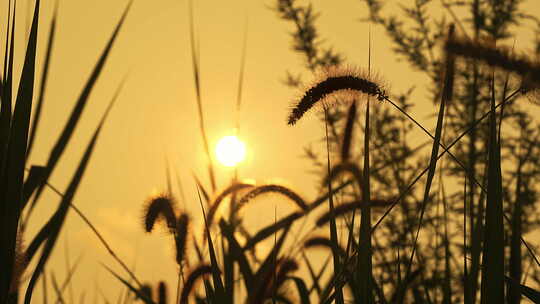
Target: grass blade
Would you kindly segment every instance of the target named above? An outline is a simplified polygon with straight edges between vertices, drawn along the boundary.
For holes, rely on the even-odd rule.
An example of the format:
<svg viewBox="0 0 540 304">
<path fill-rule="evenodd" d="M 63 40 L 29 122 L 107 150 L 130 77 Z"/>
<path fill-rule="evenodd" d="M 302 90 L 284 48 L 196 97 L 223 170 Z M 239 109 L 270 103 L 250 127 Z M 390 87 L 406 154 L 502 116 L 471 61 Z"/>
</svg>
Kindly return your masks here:
<svg viewBox="0 0 540 304">
<path fill-rule="evenodd" d="M 444 80 L 439 111 L 437 121 L 434 142 L 432 148 L 428 172 L 422 204 L 419 221 L 411 254 L 407 268 L 406 275 L 407 277 L 410 273 L 412 264 L 417 245 L 419 235 L 422 224 L 423 218 L 426 208 L 426 206 L 430 198 L 430 191 L 435 172 L 438 159 L 439 159 L 438 154 L 439 147 L 441 140 L 443 127 L 445 108 L 452 98 L 455 63 L 455 58 L 450 54 L 446 54 Z M 452 24 L 449 29 L 448 38 L 452 37 L 454 32 L 454 27 Z"/>
<path fill-rule="evenodd" d="M 519 284 L 518 282 L 507 276 L 505 276 L 505 280 L 507 284 L 516 288 L 521 292 L 521 294 L 525 296 L 534 303 L 536 304 L 540 304 L 540 291 L 531 288 L 522 284 Z"/>
<path fill-rule="evenodd" d="M 252 290 L 253 285 L 254 281 L 254 277 L 253 272 L 250 265 L 249 266 L 249 261 L 244 251 L 234 236 L 233 232 L 233 228 L 223 219 L 221 219 L 219 224 L 220 224 L 221 231 L 224 237 L 227 238 L 229 246 L 229 253 L 237 262 L 244 281 L 245 286 L 247 290 Z"/>
<path fill-rule="evenodd" d="M 29 304 L 31 300 L 33 289 L 38 279 L 42 272 L 45 265 L 49 258 L 65 220 L 71 203 L 81 181 L 86 169 L 98 138 L 104 123 L 116 99 L 113 98 L 94 133 L 80 161 L 75 173 L 70 182 L 57 210 L 47 223 L 44 228 L 48 227 L 48 233 L 45 234 L 40 231 L 39 236 L 46 240 L 44 247 L 37 265 L 31 277 L 26 293 L 24 303 Z"/>
<path fill-rule="evenodd" d="M 0 299 L 3 303 L 8 292 L 12 274 L 18 227 L 21 210 L 21 201 L 23 188 L 24 168 L 29 126 L 32 104 L 36 54 L 38 29 L 39 7 L 40 1 L 36 0 L 31 30 L 20 80 L 7 148 L 7 152 L 5 166 L 1 165 L 2 188 L 0 192 L 1 198 L 0 247 L 4 248 L 0 252 L 0 263 L 2 271 L 0 275 Z M 12 33 L 12 45 L 10 50 L 11 54 L 13 50 L 13 31 Z M 12 69 L 12 53 L 10 59 L 10 69 Z M 10 97 L 6 103 L 11 103 Z"/>
<path fill-rule="evenodd" d="M 200 190 L 207 205 L 209 205 L 211 202 L 210 197 L 208 193 L 199 179 L 194 173 L 193 176 L 197 185 Z"/>
<path fill-rule="evenodd" d="M 451 277 L 450 260 L 451 256 L 450 245 L 450 241 L 448 235 L 448 209 L 445 190 L 443 181 L 442 172 L 439 176 L 443 206 L 444 233 L 443 239 L 445 256 L 444 259 L 445 264 L 444 269 L 443 299 L 443 304 L 451 304 L 452 287 L 451 286 Z M 464 284 L 468 284 L 465 281 Z"/>
<path fill-rule="evenodd" d="M 516 199 L 512 216 L 511 250 L 510 255 L 510 276 L 519 283 L 521 281 L 522 269 L 522 264 L 521 243 L 520 239 L 522 235 L 522 201 L 523 197 L 521 191 L 521 175 L 520 168 L 517 174 L 516 189 Z M 519 290 L 511 285 L 508 291 L 508 303 L 513 304 L 520 303 Z"/>
<path fill-rule="evenodd" d="M 35 190 L 43 181 L 45 175 L 46 169 L 44 166 L 32 166 L 29 171 L 28 175 L 24 183 L 23 190 L 22 205 L 21 209 L 25 210 L 24 208 L 30 197 Z"/>
<path fill-rule="evenodd" d="M 5 50 L 4 59 L 4 68 L 2 85 L 0 117 L 0 167 L 3 173 L 7 155 L 7 149 L 10 133 L 12 114 L 12 76 L 13 64 L 14 42 L 15 11 L 13 14 L 13 19 L 12 24 L 10 24 L 11 0 L 8 1 L 8 20 L 7 25 Z M 10 33 L 10 25 L 11 27 L 11 36 Z"/>
<path fill-rule="evenodd" d="M 334 265 L 334 273 L 341 273 L 340 258 L 338 252 L 339 243 L 338 242 L 337 231 L 335 219 L 335 216 L 333 215 L 334 209 L 331 181 L 328 181 L 327 186 L 329 195 L 328 199 L 329 203 L 329 209 L 331 213 L 330 228 L 330 238 L 333 244 L 332 251 Z M 330 176 L 330 151 L 328 133 L 328 114 L 326 106 L 324 110 L 325 116 L 325 123 L 327 158 L 327 166 L 328 176 Z M 336 301 L 337 304 L 344 304 L 343 294 L 341 287 L 335 285 Z"/>
<path fill-rule="evenodd" d="M 123 25 L 133 1 L 131 0 L 126 7 L 107 44 L 96 64 L 80 95 L 62 132 L 55 144 L 49 156 L 47 163 L 47 172 L 45 180 L 49 178 L 57 164 L 72 136 L 85 108 L 91 92 L 100 76 L 106 63 L 111 50 Z M 38 189 L 30 208 L 26 221 L 31 213 L 44 188 L 45 184 L 42 184 Z"/>
<path fill-rule="evenodd" d="M 53 271 L 51 271 L 51 281 L 55 292 L 57 297 L 57 302 L 64 304 L 65 302 L 62 295 L 62 291 L 60 289 Z"/>
<path fill-rule="evenodd" d="M 219 267 L 216 256 L 209 228 L 207 223 L 206 216 L 203 205 L 202 200 L 199 189 L 197 186 L 197 192 L 204 219 L 205 224 L 206 228 L 208 245 L 211 264 L 212 270 L 213 282 L 216 293 L 217 299 L 225 300 L 225 292 L 223 283 L 221 277 Z M 219 300 L 218 303 L 222 303 Z"/>
<path fill-rule="evenodd" d="M 136 288 L 126 280 L 121 277 L 109 268 L 107 266 L 103 265 L 108 271 L 122 283 L 130 290 L 137 295 L 138 299 L 142 300 L 145 304 L 156 304 L 150 299 L 149 299 L 147 295 L 141 292 L 142 291 Z"/>
<path fill-rule="evenodd" d="M 369 304 L 374 303 L 372 283 L 373 273 L 372 266 L 371 213 L 371 205 L 366 203 L 371 201 L 370 194 L 370 146 L 369 142 L 370 138 L 370 99 L 368 95 L 366 102 L 366 107 L 364 131 L 364 163 L 362 193 L 362 198 L 366 205 L 360 210 L 361 214 L 361 219 L 359 233 L 358 264 L 358 283 L 360 302 Z M 370 31 L 369 41 L 368 74 L 371 70 L 371 31 Z M 354 226 L 349 228 L 353 230 Z"/>
<path fill-rule="evenodd" d="M 300 303 L 303 304 L 310 304 L 309 293 L 307 289 L 306 285 L 302 279 L 298 277 L 290 277 L 290 278 L 295 284 L 298 294 L 300 297 Z"/>
<path fill-rule="evenodd" d="M 56 30 L 56 25 L 58 13 L 58 0 L 56 4 L 50 27 L 49 37 L 48 38 L 47 47 L 43 69 L 42 73 L 39 93 L 35 111 L 31 127 L 28 145 L 26 158 L 28 159 L 32 149 L 35 140 L 35 136 L 39 125 L 45 92 L 45 90 L 47 85 L 48 75 L 50 65 L 51 53 L 53 47 L 55 34 Z"/>
<path fill-rule="evenodd" d="M 484 246 L 482 254 L 482 261 L 481 300 L 482 304 L 492 303 L 495 304 L 504 302 L 504 230 L 502 200 L 502 183 L 501 168 L 500 147 L 497 137 L 497 127 L 495 107 L 494 86 L 494 82 L 492 79 L 491 86 L 492 93 L 491 104 L 491 111 L 489 125 L 489 137 L 488 172 L 487 199 L 485 215 Z"/>
<path fill-rule="evenodd" d="M 354 122 L 356 121 L 357 107 L 356 102 L 353 102 L 348 110 L 346 123 L 345 125 L 345 129 L 343 133 L 342 145 L 341 150 L 341 162 L 346 162 L 349 160 L 350 156 L 351 143 L 353 138 Z"/>
<path fill-rule="evenodd" d="M 199 52 L 198 47 L 195 46 L 195 40 L 193 20 L 193 15 L 192 0 L 189 1 L 190 9 L 190 28 L 191 50 L 193 69 L 195 85 L 196 95 L 197 104 L 201 135 L 202 137 L 205 151 L 208 161 L 208 169 L 212 190 L 214 193 L 216 190 L 216 183 L 215 178 L 213 161 L 210 152 L 206 131 L 202 105 L 200 85 L 200 69 Z"/>
</svg>

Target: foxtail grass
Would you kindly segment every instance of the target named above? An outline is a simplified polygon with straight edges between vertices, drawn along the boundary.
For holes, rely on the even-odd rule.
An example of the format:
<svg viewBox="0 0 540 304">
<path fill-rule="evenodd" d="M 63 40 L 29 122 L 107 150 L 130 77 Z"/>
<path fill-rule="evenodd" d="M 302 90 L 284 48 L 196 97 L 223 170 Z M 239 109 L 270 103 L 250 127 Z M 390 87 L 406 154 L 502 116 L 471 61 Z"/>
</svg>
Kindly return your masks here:
<svg viewBox="0 0 540 304">
<path fill-rule="evenodd" d="M 316 81 L 306 89 L 298 102 L 294 105 L 288 118 L 288 124 L 293 125 L 304 116 L 304 114 L 314 107 L 324 108 L 339 100 L 352 102 L 354 100 L 360 99 L 366 96 L 373 96 L 382 101 L 387 93 L 383 85 L 372 78 L 369 77 L 369 73 L 355 68 L 346 68 L 339 66 L 334 66 L 323 69 L 320 73 L 319 80 Z"/>
<path fill-rule="evenodd" d="M 212 227 L 214 220 L 215 215 L 225 198 L 243 189 L 248 189 L 253 187 L 254 185 L 247 183 L 237 182 L 222 190 L 210 204 L 210 207 L 208 211 L 207 220 L 209 227 Z"/>
<path fill-rule="evenodd" d="M 270 193 L 274 193 L 283 195 L 289 199 L 294 203 L 302 210 L 309 209 L 304 199 L 298 194 L 290 188 L 281 185 L 273 184 L 268 184 L 259 186 L 258 186 L 248 192 L 239 199 L 237 203 L 238 205 L 238 210 L 242 208 L 246 204 L 253 199 L 263 194 Z"/>
<path fill-rule="evenodd" d="M 190 218 L 187 213 L 181 213 L 178 217 L 176 224 L 175 231 L 175 241 L 176 261 L 178 265 L 182 268 L 182 264 L 186 256 L 187 244 L 190 228 L 189 229 L 190 223 Z"/>
<path fill-rule="evenodd" d="M 147 200 L 145 204 L 143 213 L 144 227 L 146 232 L 151 232 L 153 229 L 155 223 L 161 219 L 164 220 L 169 230 L 174 231 L 176 228 L 176 218 L 175 211 L 176 203 L 173 197 L 168 194 L 164 193 L 151 198 Z"/>
<path fill-rule="evenodd" d="M 482 40 L 473 41 L 464 37 L 454 36 L 447 40 L 445 44 L 445 51 L 450 54 L 483 62 L 488 66 L 502 69 L 519 75 L 522 79 L 522 90 L 527 91 L 539 88 L 540 80 L 540 62 L 529 60 L 530 56 L 526 54 L 518 54 L 512 48 L 499 46 L 495 47 L 493 42 Z"/>
</svg>

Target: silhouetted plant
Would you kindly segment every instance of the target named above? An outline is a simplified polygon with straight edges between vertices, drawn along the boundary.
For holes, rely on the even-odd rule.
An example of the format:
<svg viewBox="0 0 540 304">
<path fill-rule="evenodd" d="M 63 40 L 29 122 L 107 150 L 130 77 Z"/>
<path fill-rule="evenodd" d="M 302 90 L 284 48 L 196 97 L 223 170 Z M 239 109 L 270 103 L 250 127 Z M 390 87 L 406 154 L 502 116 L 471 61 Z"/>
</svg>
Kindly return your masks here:
<svg viewBox="0 0 540 304">
<path fill-rule="evenodd" d="M 369 13 L 367 20 L 383 27 L 392 40 L 395 52 L 410 63 L 413 68 L 426 73 L 431 81 L 430 91 L 437 104 L 445 86 L 453 97 L 445 112 L 446 125 L 444 139 L 465 138 L 452 149 L 457 161 L 446 161 L 441 169 L 446 180 L 463 184 L 465 175 L 466 191 L 459 190 L 444 196 L 444 217 L 435 203 L 442 200 L 432 195 L 423 200 L 416 198 L 417 190 L 411 187 L 426 161 L 420 154 L 422 146 L 412 148 L 406 140 L 413 126 L 409 119 L 384 107 L 374 107 L 370 116 L 371 124 L 369 140 L 371 147 L 369 152 L 351 142 L 354 127 L 359 127 L 350 120 L 362 121 L 356 110 L 359 100 L 347 109 L 337 106 L 323 119 L 328 121 L 331 153 L 341 148 L 341 158 L 344 163 L 360 164 L 362 155 L 370 154 L 372 170 L 372 189 L 386 197 L 405 196 L 400 200 L 398 210 L 384 214 L 385 219 L 375 225 L 377 229 L 374 233 L 374 274 L 382 290 L 395 290 L 392 303 L 420 301 L 451 303 L 456 302 L 474 303 L 479 297 L 480 258 L 483 246 L 483 233 L 490 233 L 483 224 L 486 213 L 486 193 L 486 181 L 495 173 L 487 173 L 498 163 L 502 170 L 501 194 L 494 197 L 504 200 L 504 227 L 507 237 L 501 245 L 507 248 L 507 255 L 496 263 L 507 265 L 506 271 L 518 279 L 522 278 L 522 260 L 537 261 L 527 247 L 528 254 L 524 255 L 523 229 L 533 231 L 539 228 L 534 211 L 523 213 L 524 201 L 529 207 L 536 204 L 536 146 L 538 142 L 532 133 L 538 123 L 531 119 L 525 106 L 513 102 L 522 92 L 537 91 L 535 54 L 527 54 L 500 45 L 499 41 L 512 37 L 517 24 L 527 20 L 538 22 L 537 18 L 519 10 L 520 1 L 469 1 L 443 2 L 443 7 L 448 14 L 436 20 L 430 16 L 431 1 L 414 1 L 412 5 L 402 7 L 403 16 L 384 16 L 383 11 L 384 0 L 365 0 Z M 281 18 L 294 24 L 293 40 L 294 50 L 303 55 L 309 70 L 314 71 L 329 64 L 315 60 L 314 54 L 320 54 L 321 46 L 313 42 L 318 40 L 313 7 L 300 5 L 297 1 L 278 1 L 276 9 Z M 403 288 L 403 268 L 410 275 L 410 262 L 405 259 L 418 246 L 416 262 L 425 266 L 416 276 L 416 283 L 407 290 Z M 441 85 L 445 72 L 444 51 L 459 58 L 455 68 L 453 87 Z M 488 159 L 487 150 L 495 145 L 494 140 L 500 141 L 502 161 L 493 163 L 493 156 Z M 421 223 L 422 237 L 416 246 L 412 232 L 420 225 L 418 215 L 427 202 L 425 216 Z M 405 113 L 409 109 L 408 98 L 412 90 L 394 98 Z M 307 156 L 312 159 L 323 177 L 328 175 L 316 154 L 307 149 Z M 516 304 L 520 297 L 515 285 L 508 285 L 507 300 Z M 456 25 L 457 38 L 445 39 L 449 17 Z M 495 101 L 500 102 L 496 120 L 481 122 L 493 108 Z M 360 200 L 362 186 L 345 194 Z M 453 12 L 456 7 L 467 10 L 468 15 L 461 19 Z M 288 75 L 289 83 L 301 88 L 302 80 Z M 530 130 L 528 140 L 524 140 L 522 131 L 510 130 L 512 124 L 518 126 L 514 130 Z M 356 174 L 351 171 L 361 185 L 361 169 L 359 165 Z M 378 293 L 378 301 L 388 301 L 383 294 Z M 493 74 L 493 66 L 503 71 Z M 508 71 L 520 78 L 517 82 Z M 504 297 L 498 296 L 496 301 L 503 301 Z M 348 226 L 352 220 L 344 218 Z M 529 165 L 520 165 L 530 159 Z M 535 273 L 538 267 L 530 267 Z M 503 291 L 501 285 L 496 290 Z M 493 139 L 494 129 L 497 136 Z"/>
</svg>

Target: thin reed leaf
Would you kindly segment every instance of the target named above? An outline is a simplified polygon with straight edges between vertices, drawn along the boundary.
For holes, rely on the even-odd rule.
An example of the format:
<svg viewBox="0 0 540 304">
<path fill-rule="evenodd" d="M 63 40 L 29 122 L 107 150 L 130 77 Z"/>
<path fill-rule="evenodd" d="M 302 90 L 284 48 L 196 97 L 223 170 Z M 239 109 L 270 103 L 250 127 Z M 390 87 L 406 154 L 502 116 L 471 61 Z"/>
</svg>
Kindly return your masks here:
<svg viewBox="0 0 540 304">
<path fill-rule="evenodd" d="M 207 134 L 206 135 L 205 123 L 204 119 L 200 86 L 200 66 L 199 49 L 195 45 L 195 40 L 193 14 L 193 6 L 191 0 L 189 2 L 189 10 L 190 32 L 190 41 L 194 79 L 195 85 L 196 97 L 199 121 L 200 130 L 207 159 L 208 163 L 208 171 L 212 189 L 214 193 L 216 190 L 216 182 L 215 178 L 213 160 L 211 156 L 210 151 Z"/>
<path fill-rule="evenodd" d="M 522 270 L 521 238 L 522 236 L 522 220 L 523 212 L 522 205 L 524 198 L 525 200 L 522 190 L 522 167 L 523 165 L 521 159 L 518 162 L 516 185 L 516 198 L 514 204 L 514 208 L 511 219 L 511 233 L 510 256 L 509 266 L 510 268 L 510 277 L 517 282 L 521 282 Z M 512 284 L 508 284 L 507 295 L 507 300 L 509 304 L 519 304 L 521 298 L 519 290 Z"/>
<path fill-rule="evenodd" d="M 413 246 L 406 273 L 410 273 L 413 260 L 417 246 L 418 239 L 423 220 L 423 218 L 427 204 L 430 199 L 430 191 L 435 172 L 438 159 L 438 151 L 441 140 L 445 113 L 445 106 L 450 103 L 452 96 L 454 78 L 455 62 L 455 58 L 450 54 L 445 54 L 445 64 L 443 86 L 441 93 L 441 99 L 437 121 L 434 141 L 431 153 L 428 174 L 426 181 L 423 199 L 420 213 L 419 222 L 414 241 Z M 449 40 L 454 34 L 454 26 L 451 25 L 448 32 Z"/>
<path fill-rule="evenodd" d="M 508 285 L 512 285 L 519 289 L 520 293 L 525 296 L 534 303 L 536 304 L 540 304 L 540 291 L 534 289 L 519 283 L 519 282 L 507 276 L 505 276 L 505 280 L 507 284 Z"/>
<path fill-rule="evenodd" d="M 373 274 L 372 255 L 372 240 L 371 228 L 372 224 L 371 213 L 371 204 L 366 204 L 360 211 L 361 220 L 359 230 L 359 240 L 363 240 L 359 242 L 358 251 L 358 263 L 357 267 L 358 275 L 358 281 L 357 290 L 359 294 L 358 300 L 364 303 L 370 304 L 374 303 L 372 281 Z M 369 95 L 366 99 L 365 121 L 364 128 L 364 143 L 363 186 L 361 195 L 363 202 L 371 202 L 370 161 L 370 138 L 371 134 L 370 117 L 370 100 Z M 371 73 L 371 30 L 369 36 L 368 75 Z M 351 231 L 355 227 L 350 227 Z"/>
<path fill-rule="evenodd" d="M 16 2 L 15 1 L 13 12 L 13 19 L 11 22 L 11 0 L 9 0 L 8 4 L 6 32 L 6 39 L 4 59 L 4 69 L 3 73 L 1 98 L 0 119 L 0 178 L 2 175 L 4 170 L 5 170 L 11 126 L 12 114 L 12 92 L 13 58 L 15 43 L 14 45 L 15 15 Z M 2 183 L 1 187 L 5 187 Z M 5 190 L 1 188 L 3 193 Z"/>
<path fill-rule="evenodd" d="M 319 280 L 316 275 L 314 270 L 312 264 L 305 253 L 304 249 L 303 251 L 301 251 L 301 252 L 303 260 L 306 265 L 307 266 L 311 281 L 312 281 L 312 286 L 309 290 L 308 295 L 310 295 L 313 290 L 316 290 L 318 295 L 320 296 L 321 292 L 321 288 L 319 284 Z M 326 260 L 329 261 L 329 259 Z"/>
<path fill-rule="evenodd" d="M 372 231 L 376 229 L 380 224 L 394 208 L 412 188 L 418 181 L 423 175 L 427 173 L 430 167 L 426 167 L 423 171 L 418 174 L 407 187 L 393 203 L 385 212 L 373 226 Z M 453 140 L 451 144 L 443 148 L 444 151 L 438 155 L 438 160 L 450 149 L 455 145 L 467 134 L 472 130 L 478 126 L 484 119 L 490 115 L 491 110 L 480 117 L 465 130 L 457 137 Z M 519 89 L 510 94 L 507 98 L 501 102 L 495 107 L 496 109 L 505 103 L 512 101 L 514 96 L 519 93 Z M 534 257 L 537 264 L 540 265 L 540 261 L 537 260 L 534 255 L 530 249 L 528 249 L 532 256 Z M 522 242 L 527 246 L 527 244 L 522 238 Z"/>
<path fill-rule="evenodd" d="M 52 50 L 54 43 L 54 39 L 56 31 L 56 25 L 58 14 L 58 1 L 56 1 L 53 16 L 51 22 L 47 44 L 47 47 L 41 77 L 40 87 L 36 107 L 31 126 L 26 157 L 27 161 L 31 153 L 33 145 L 35 141 L 35 137 L 39 126 L 45 93 L 47 85 Z"/>
<path fill-rule="evenodd" d="M 463 263 L 464 297 L 464 304 L 473 304 L 472 294 L 471 296 L 472 283 L 470 279 L 469 274 L 466 252 L 467 244 L 467 212 L 468 208 L 467 203 L 467 174 L 464 174 L 464 180 L 463 184 L 464 189 L 463 192 Z"/>
<path fill-rule="evenodd" d="M 172 183 L 170 171 L 170 167 L 168 159 L 166 157 L 165 161 L 166 165 L 165 173 L 166 175 L 167 191 L 168 195 L 172 196 L 173 192 L 172 189 Z"/>
<path fill-rule="evenodd" d="M 356 121 L 357 109 L 357 104 L 356 106 L 357 101 L 353 101 L 353 102 L 349 108 L 347 114 L 347 118 L 345 128 L 343 134 L 341 146 L 341 162 L 345 162 L 349 160 L 352 140 L 353 139 L 354 123 Z"/>
<path fill-rule="evenodd" d="M 443 205 L 444 236 L 443 237 L 444 255 L 445 253 L 444 260 L 445 263 L 444 268 L 444 272 L 443 295 L 443 304 L 452 304 L 452 290 L 451 279 L 452 277 L 450 261 L 451 256 L 450 242 L 448 230 L 448 208 L 445 189 L 444 187 L 442 170 L 440 170 L 439 181 L 441 192 L 441 197 Z"/>
<path fill-rule="evenodd" d="M 192 235 L 192 242 L 194 246 L 196 254 L 197 254 L 197 258 L 198 258 L 200 262 L 204 261 L 204 258 L 201 247 L 197 242 L 197 241 L 194 235 Z"/>
<path fill-rule="evenodd" d="M 32 25 L 21 75 L 9 135 L 6 158 L 2 160 L 0 173 L 1 183 L 0 193 L 1 197 L 0 210 L 0 247 L 4 249 L 0 251 L 0 268 L 4 269 L 0 275 L 0 301 L 4 301 L 7 294 L 12 277 L 18 228 L 22 204 L 23 183 L 28 134 L 32 104 L 38 29 L 40 0 L 37 0 L 35 4 Z M 12 68 L 14 41 L 12 32 L 12 41 L 9 70 Z M 12 27 L 14 31 L 15 9 Z M 11 103 L 11 96 L 5 103 Z"/>
<path fill-rule="evenodd" d="M 82 259 L 82 255 L 78 257 L 78 258 L 73 265 L 68 268 L 68 272 L 66 277 L 60 288 L 61 293 L 63 293 L 67 287 L 72 286 L 71 282 L 74 275 L 79 266 Z M 56 299 L 55 303 L 56 303 L 60 300 Z M 71 297 L 70 296 L 70 300 L 73 304 L 74 301 L 71 301 Z"/>
<path fill-rule="evenodd" d="M 51 271 L 51 279 L 52 285 L 57 297 L 58 301 L 62 304 L 66 303 L 65 302 L 63 298 L 63 296 L 53 271 Z"/>
<path fill-rule="evenodd" d="M 36 242 L 35 240 L 32 242 L 37 244 L 46 241 L 37 265 L 32 275 L 26 291 L 24 303 L 29 304 L 31 300 L 33 289 L 38 279 L 42 272 L 45 265 L 49 258 L 65 220 L 70 206 L 87 167 L 105 121 L 117 98 L 113 98 L 101 119 L 92 137 L 85 150 L 85 151 L 61 201 L 57 210 L 38 234 L 36 237 L 41 239 Z"/>
<path fill-rule="evenodd" d="M 143 286 L 134 274 L 118 256 L 112 248 L 106 241 L 102 235 L 92 223 L 86 215 L 73 204 L 73 202 L 70 202 L 70 206 L 74 211 L 92 231 L 107 251 L 120 265 L 130 276 L 139 286 Z M 38 249 L 40 245 L 46 238 L 46 237 L 50 232 L 51 227 L 51 223 L 47 222 L 38 233 L 28 247 L 26 254 L 27 260 L 31 260 L 31 256 L 34 256 L 28 253 L 33 246 L 35 248 L 34 252 Z M 66 195 L 60 191 L 49 182 L 45 181 L 45 185 L 61 198 L 62 198 Z M 109 109 L 118 97 L 121 91 L 122 83 L 118 88 L 109 105 Z"/>
<path fill-rule="evenodd" d="M 33 165 L 31 167 L 27 177 L 24 183 L 23 189 L 22 202 L 22 209 L 24 209 L 32 194 L 37 188 L 40 184 L 44 182 L 44 179 L 46 171 L 46 167 Z"/>
<path fill-rule="evenodd" d="M 210 197 L 207 191 L 204 187 L 200 180 L 199 179 L 194 173 L 193 176 L 198 187 L 199 187 L 205 201 L 207 205 L 211 203 Z"/>
<path fill-rule="evenodd" d="M 245 286 L 247 290 L 252 290 L 254 282 L 254 276 L 248 259 L 245 254 L 246 250 L 244 251 L 234 236 L 233 227 L 229 224 L 222 218 L 219 223 L 220 228 L 223 235 L 227 240 L 229 245 L 229 253 L 231 256 L 238 264 L 240 272 L 244 281 Z"/>
<path fill-rule="evenodd" d="M 504 303 L 504 231 L 502 197 L 502 180 L 500 151 L 500 147 L 497 137 L 497 124 L 495 108 L 494 83 L 492 79 L 491 86 L 492 93 L 491 104 L 491 111 L 489 125 L 489 136 L 488 173 L 487 177 L 488 187 L 485 217 L 484 244 L 482 256 L 481 304 L 488 304 Z"/>
<path fill-rule="evenodd" d="M 167 287 L 165 283 L 166 282 L 160 281 L 158 287 L 158 304 L 166 304 L 168 303 L 167 298 Z"/>
<path fill-rule="evenodd" d="M 310 304 L 311 302 L 310 303 L 309 293 L 306 285 L 302 278 L 293 276 L 288 279 L 292 279 L 295 284 L 295 286 L 298 294 L 300 298 L 300 303 L 303 304 Z"/>
<path fill-rule="evenodd" d="M 211 235 L 210 232 L 207 221 L 206 213 L 205 213 L 200 192 L 197 186 L 197 192 L 204 219 L 204 223 L 206 228 L 207 237 L 209 252 L 212 269 L 212 274 L 214 287 L 216 290 L 216 297 L 219 299 L 225 300 L 225 292 L 223 283 L 221 277 L 219 267 L 216 256 Z"/>
<path fill-rule="evenodd" d="M 416 279 L 420 276 L 422 269 L 417 269 L 406 276 L 402 282 L 394 292 L 391 298 L 390 303 L 403 303 L 405 295 L 407 290 Z"/>
<path fill-rule="evenodd" d="M 95 65 L 90 76 L 89 77 L 78 98 L 68 120 L 65 125 L 50 154 L 46 164 L 47 170 L 45 181 L 50 177 L 69 142 L 81 117 L 93 89 L 103 70 L 113 46 L 122 27 L 133 2 L 133 0 L 130 0 L 118 22 L 108 42 Z M 42 184 L 38 189 L 26 218 L 26 222 L 39 199 L 46 184 Z"/>
<path fill-rule="evenodd" d="M 143 289 L 138 289 L 126 280 L 121 277 L 112 270 L 103 264 L 102 266 L 106 269 L 117 279 L 124 285 L 132 292 L 136 295 L 138 299 L 142 300 L 145 304 L 155 304 L 151 298 L 151 289 L 150 287 L 150 292 L 146 292 L 145 293 Z"/>
<path fill-rule="evenodd" d="M 271 291 L 272 290 L 268 291 L 269 283 L 274 274 L 275 266 L 275 260 L 282 248 L 285 240 L 290 230 L 291 225 L 287 225 L 278 239 L 274 243 L 272 248 L 264 260 L 259 268 L 254 275 L 255 279 L 255 285 L 253 285 L 253 289 L 249 291 L 248 298 L 248 303 L 263 303 L 264 300 L 272 295 Z"/>
<path fill-rule="evenodd" d="M 314 282 L 320 282 L 322 277 L 326 272 L 331 261 L 332 255 L 330 254 L 325 260 L 320 269 L 318 273 L 314 276 L 313 277 L 313 285 L 310 289 L 310 294 L 312 290 L 316 288 L 315 286 L 319 284 Z M 320 301 L 326 296 L 326 292 L 323 290 L 317 288 L 319 300 Z"/>
<path fill-rule="evenodd" d="M 332 249 L 334 272 L 339 274 L 341 271 L 341 263 L 340 258 L 338 253 L 339 241 L 338 242 L 336 223 L 334 213 L 334 207 L 332 191 L 332 185 L 330 181 L 327 184 L 329 196 L 328 200 L 329 204 L 329 211 L 331 215 L 330 224 L 330 238 L 333 245 Z M 327 162 L 327 168 L 328 176 L 330 176 L 330 170 L 331 166 L 330 161 L 330 151 L 328 133 L 328 111 L 326 106 L 324 110 L 325 116 L 325 130 Z M 335 287 L 336 299 L 336 304 L 344 304 L 344 300 L 342 291 L 340 287 Z"/>
<path fill-rule="evenodd" d="M 228 242 L 222 233 L 221 242 L 222 262 L 224 281 L 224 286 L 226 298 L 230 303 L 234 303 L 235 291 L 235 275 L 234 258 L 230 250 L 230 246 L 226 246 L 226 242 Z"/>
<path fill-rule="evenodd" d="M 247 30 L 248 28 L 247 17 L 244 28 L 244 33 L 242 47 L 241 60 L 239 73 L 237 93 L 236 106 L 236 117 L 235 121 L 236 131 L 237 135 L 239 135 L 240 129 L 240 114 L 242 98 L 243 87 L 244 77 L 245 66 L 247 45 Z"/>
</svg>

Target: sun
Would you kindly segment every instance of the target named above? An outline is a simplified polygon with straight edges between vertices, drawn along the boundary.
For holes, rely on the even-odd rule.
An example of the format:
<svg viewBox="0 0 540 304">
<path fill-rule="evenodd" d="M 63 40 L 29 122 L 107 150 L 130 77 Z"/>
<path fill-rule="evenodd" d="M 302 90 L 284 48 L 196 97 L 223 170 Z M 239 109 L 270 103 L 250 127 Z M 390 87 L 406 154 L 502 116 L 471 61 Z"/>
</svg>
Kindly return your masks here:
<svg viewBox="0 0 540 304">
<path fill-rule="evenodd" d="M 246 150 L 245 145 L 237 136 L 231 135 L 222 137 L 217 143 L 215 150 L 216 157 L 219 162 L 225 166 L 229 167 L 233 167 L 244 160 L 246 154 Z"/>
</svg>

